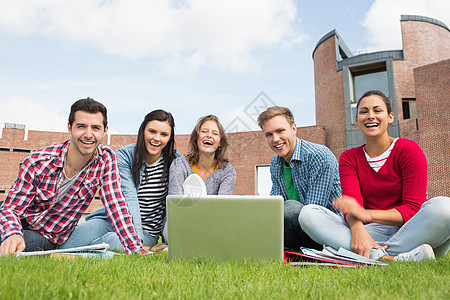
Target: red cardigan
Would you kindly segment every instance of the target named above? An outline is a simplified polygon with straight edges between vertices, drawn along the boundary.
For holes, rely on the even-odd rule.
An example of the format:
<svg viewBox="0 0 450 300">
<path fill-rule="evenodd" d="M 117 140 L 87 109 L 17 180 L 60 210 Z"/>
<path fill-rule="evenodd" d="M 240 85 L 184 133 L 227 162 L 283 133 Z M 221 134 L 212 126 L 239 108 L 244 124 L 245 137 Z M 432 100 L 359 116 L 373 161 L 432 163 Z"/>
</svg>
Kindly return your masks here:
<svg viewBox="0 0 450 300">
<path fill-rule="evenodd" d="M 346 195 L 355 198 L 361 206 L 367 209 L 386 210 L 394 208 L 398 210 L 403 217 L 405 223 L 418 212 L 421 206 L 427 199 L 426 189 L 427 187 L 427 165 L 426 158 L 422 150 L 417 143 L 411 140 L 399 138 L 395 144 L 390 155 L 378 172 L 374 171 L 367 161 L 364 153 L 363 146 L 358 147 L 347 150 L 340 155 L 339 166 L 339 170 L 343 196 Z"/>
</svg>

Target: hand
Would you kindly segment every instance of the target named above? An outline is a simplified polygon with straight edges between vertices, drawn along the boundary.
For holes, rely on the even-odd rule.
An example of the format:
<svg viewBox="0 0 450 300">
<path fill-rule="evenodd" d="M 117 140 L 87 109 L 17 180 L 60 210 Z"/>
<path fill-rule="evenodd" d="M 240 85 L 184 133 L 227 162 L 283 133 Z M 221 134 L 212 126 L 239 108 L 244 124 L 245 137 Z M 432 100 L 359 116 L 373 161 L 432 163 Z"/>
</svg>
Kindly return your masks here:
<svg viewBox="0 0 450 300">
<path fill-rule="evenodd" d="M 367 231 L 362 223 L 357 224 L 359 225 L 352 226 L 351 247 L 352 252 L 359 254 L 368 258 L 370 257 L 370 250 L 373 248 L 377 249 L 382 248 L 387 248 L 387 246 L 381 246 L 374 241 Z"/>
<path fill-rule="evenodd" d="M 361 206 L 354 198 L 347 196 L 343 195 L 342 197 L 339 197 L 333 200 L 333 207 L 338 210 L 342 212 L 342 213 L 352 217 L 364 223 L 370 222 L 370 216 L 367 210 L 362 207 Z"/>
<path fill-rule="evenodd" d="M 1 255 L 4 256 L 12 254 L 16 254 L 18 252 L 22 252 L 25 248 L 25 243 L 24 238 L 20 235 L 16 234 L 10 236 L 4 240 L 1 244 Z"/>
<path fill-rule="evenodd" d="M 156 245 L 151 248 L 151 251 L 155 251 L 154 252 L 163 250 L 169 246 L 165 243 L 161 243 L 161 244 Z"/>
<path fill-rule="evenodd" d="M 146 246 L 143 247 L 145 248 L 136 254 L 143 255 L 153 255 L 153 252 L 148 250 L 147 251 L 148 247 Z"/>
<path fill-rule="evenodd" d="M 142 244 L 141 245 L 144 250 L 143 250 L 140 252 L 138 253 L 141 255 L 152 255 L 153 253 L 150 249 L 150 247 L 148 246 L 146 246 Z"/>
</svg>

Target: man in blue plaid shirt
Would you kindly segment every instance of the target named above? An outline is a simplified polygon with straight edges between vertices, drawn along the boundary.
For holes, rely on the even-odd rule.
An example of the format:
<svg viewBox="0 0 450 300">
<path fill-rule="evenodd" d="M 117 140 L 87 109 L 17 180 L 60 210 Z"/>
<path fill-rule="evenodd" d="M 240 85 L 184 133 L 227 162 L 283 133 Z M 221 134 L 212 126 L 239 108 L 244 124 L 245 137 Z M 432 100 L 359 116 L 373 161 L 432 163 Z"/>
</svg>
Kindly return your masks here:
<svg viewBox="0 0 450 300">
<path fill-rule="evenodd" d="M 101 199 L 117 233 L 127 253 L 146 253 L 141 244 L 134 227 L 121 187 L 116 156 L 112 149 L 101 144 L 107 130 L 107 112 L 105 106 L 91 98 L 77 100 L 72 106 L 69 118 L 68 129 L 72 139 L 65 142 L 49 146 L 31 153 L 25 160 L 21 166 L 18 177 L 9 191 L 7 197 L 0 207 L 1 255 L 15 254 L 22 251 L 51 250 L 64 243 L 73 231 L 78 221 L 98 191 Z"/>
<path fill-rule="evenodd" d="M 341 189 L 337 161 L 335 156 L 326 146 L 313 143 L 297 138 L 297 131 L 293 115 L 289 109 L 284 107 L 273 106 L 261 113 L 258 118 L 258 124 L 261 128 L 269 146 L 276 153 L 271 162 L 270 168 L 272 183 L 271 195 L 281 195 L 285 199 L 284 208 L 284 239 L 285 247 L 290 248 L 307 247 L 322 248 L 316 243 L 300 228 L 299 215 L 303 206 L 309 204 L 315 204 L 323 206 L 339 214 L 332 206 L 332 201 L 341 195 Z"/>
</svg>

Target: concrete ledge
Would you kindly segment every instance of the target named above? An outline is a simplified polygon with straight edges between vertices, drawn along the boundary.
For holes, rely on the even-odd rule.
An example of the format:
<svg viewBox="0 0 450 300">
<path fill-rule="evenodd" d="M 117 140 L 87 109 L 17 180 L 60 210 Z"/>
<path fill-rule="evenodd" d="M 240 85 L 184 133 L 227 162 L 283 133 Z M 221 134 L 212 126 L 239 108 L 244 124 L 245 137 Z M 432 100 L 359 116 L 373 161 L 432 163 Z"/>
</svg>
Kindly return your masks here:
<svg viewBox="0 0 450 300">
<path fill-rule="evenodd" d="M 415 15 L 401 15 L 401 21 L 413 21 L 424 22 L 439 26 L 444 28 L 449 31 L 449 29 L 446 24 L 439 20 L 423 16 Z"/>
</svg>

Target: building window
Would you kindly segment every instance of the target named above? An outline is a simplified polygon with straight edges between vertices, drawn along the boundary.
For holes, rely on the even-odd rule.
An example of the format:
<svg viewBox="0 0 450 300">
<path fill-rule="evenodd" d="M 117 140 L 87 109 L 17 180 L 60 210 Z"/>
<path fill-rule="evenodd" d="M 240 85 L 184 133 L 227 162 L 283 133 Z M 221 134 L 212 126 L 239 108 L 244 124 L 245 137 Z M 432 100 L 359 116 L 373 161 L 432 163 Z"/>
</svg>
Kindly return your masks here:
<svg viewBox="0 0 450 300">
<path fill-rule="evenodd" d="M 413 119 L 417 118 L 416 99 L 414 98 L 403 98 L 402 101 L 403 118 L 404 120 L 409 119 Z"/>
<path fill-rule="evenodd" d="M 351 75 L 351 79 L 352 91 L 350 107 L 351 107 L 351 116 L 352 124 L 355 124 L 356 113 L 356 107 L 358 99 L 366 92 L 370 90 L 379 90 L 383 92 L 389 98 L 389 86 L 387 72 L 385 63 L 379 63 L 372 65 L 366 65 L 361 67 L 357 67 L 350 69 Z"/>
<path fill-rule="evenodd" d="M 272 184 L 270 172 L 270 165 L 256 165 L 255 168 L 255 195 L 270 195 L 271 187 L 272 189 Z"/>
</svg>

